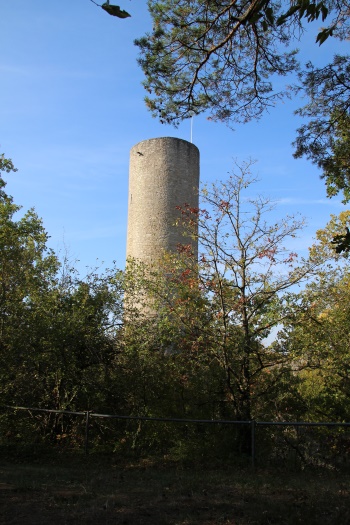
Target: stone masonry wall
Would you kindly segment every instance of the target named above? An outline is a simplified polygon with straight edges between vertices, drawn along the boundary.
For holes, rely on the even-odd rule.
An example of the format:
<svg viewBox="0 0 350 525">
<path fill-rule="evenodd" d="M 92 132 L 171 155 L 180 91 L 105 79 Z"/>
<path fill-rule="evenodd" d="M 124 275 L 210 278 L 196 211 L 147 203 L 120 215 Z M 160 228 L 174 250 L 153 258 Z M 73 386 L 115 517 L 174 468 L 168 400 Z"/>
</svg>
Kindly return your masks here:
<svg viewBox="0 0 350 525">
<path fill-rule="evenodd" d="M 175 251 L 178 243 L 195 242 L 184 239 L 181 228 L 174 225 L 179 213 L 176 206 L 186 203 L 193 207 L 198 207 L 199 169 L 199 151 L 197 147 L 185 140 L 169 137 L 162 137 L 143 141 L 135 145 L 130 153 L 129 190 L 127 248 L 127 258 L 132 257 L 149 264 L 156 260 L 163 251 Z M 197 242 L 193 247 L 197 253 Z"/>
</svg>

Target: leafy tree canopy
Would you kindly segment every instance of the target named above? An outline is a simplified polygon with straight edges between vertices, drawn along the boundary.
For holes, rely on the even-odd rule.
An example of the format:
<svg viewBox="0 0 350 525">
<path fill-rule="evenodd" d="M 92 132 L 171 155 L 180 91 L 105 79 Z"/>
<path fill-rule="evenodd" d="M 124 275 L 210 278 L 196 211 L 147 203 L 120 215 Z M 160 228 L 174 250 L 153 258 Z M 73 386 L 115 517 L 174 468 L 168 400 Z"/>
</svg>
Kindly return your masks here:
<svg viewBox="0 0 350 525">
<path fill-rule="evenodd" d="M 350 200 L 350 56 L 336 55 L 331 63 L 319 69 L 309 62 L 305 71 L 300 71 L 296 50 L 292 48 L 310 22 L 318 21 L 323 23 L 316 37 L 316 43 L 321 45 L 331 36 L 341 41 L 350 39 L 349 15 L 350 0 L 322 0 L 318 2 L 307 0 L 286 1 L 260 0 L 189 1 L 185 0 L 149 0 L 148 4 L 153 21 L 153 30 L 135 42 L 140 50 L 139 62 L 146 76 L 144 85 L 149 94 L 145 100 L 152 114 L 162 122 L 176 125 L 184 119 L 207 111 L 211 120 L 224 122 L 228 124 L 247 122 L 260 117 L 265 110 L 286 94 L 286 90 L 277 91 L 272 82 L 274 77 L 286 75 L 299 70 L 299 85 L 294 87 L 294 91 L 306 97 L 307 104 L 295 112 L 306 119 L 305 124 L 298 129 L 295 144 L 295 157 L 305 156 L 318 166 L 325 181 L 329 198 L 342 192 L 344 204 Z M 345 230 L 333 245 L 340 251 L 350 250 L 350 235 Z"/>
<path fill-rule="evenodd" d="M 158 349 L 173 356 L 177 363 L 194 364 L 198 373 L 207 377 L 205 395 L 202 386 L 197 394 L 197 403 L 217 408 L 217 412 L 210 417 L 233 417 L 240 420 L 248 420 L 261 414 L 260 400 L 269 398 L 289 371 L 288 356 L 268 349 L 266 341 L 274 327 L 278 326 L 294 307 L 289 302 L 290 289 L 312 277 L 318 265 L 318 260 L 304 260 L 287 248 L 288 244 L 303 228 L 303 221 L 290 216 L 278 222 L 270 222 L 268 217 L 274 206 L 266 197 L 251 197 L 251 185 L 254 181 L 249 163 L 240 167 L 224 182 L 205 186 L 200 196 L 200 208 L 193 208 L 187 205 L 180 207 L 179 225 L 188 237 L 197 238 L 199 245 L 199 259 L 192 251 L 190 244 L 179 245 L 179 254 L 167 257 L 160 271 L 152 266 L 146 274 L 134 264 L 127 270 L 131 273 L 126 294 L 128 302 L 136 299 L 138 308 L 147 312 L 147 297 L 157 324 L 156 334 Z M 129 333 L 134 334 L 133 326 L 130 322 Z M 132 319 L 132 311 L 128 309 L 128 316 Z M 144 343 L 150 335 L 144 334 Z M 138 353 L 143 345 L 137 344 Z M 241 437 L 246 444 L 247 436 Z"/>
<path fill-rule="evenodd" d="M 319 20 L 327 24 L 319 32 L 316 39 L 320 45 L 330 36 L 346 38 L 348 34 L 349 1 L 329 0 L 314 2 L 307 0 L 299 0 L 291 6 L 290 2 L 266 0 L 228 0 L 222 1 L 150 0 L 148 5 L 153 21 L 153 31 L 136 41 L 141 53 L 139 62 L 146 75 L 145 88 L 150 94 L 146 101 L 152 113 L 163 122 L 176 124 L 194 114 L 209 110 L 212 119 L 227 122 L 245 122 L 259 117 L 266 108 L 274 104 L 282 94 L 274 90 L 271 79 L 274 74 L 284 75 L 297 69 L 296 52 L 287 47 L 300 35 L 306 23 Z"/>
<path fill-rule="evenodd" d="M 106 375 L 105 368 L 114 358 L 116 335 L 122 320 L 122 285 L 121 273 L 114 266 L 103 274 L 95 269 L 83 278 L 64 260 L 62 264 L 47 244 L 49 237 L 34 209 L 22 213 L 21 208 L 5 190 L 6 183 L 0 176 L 0 403 L 5 404 L 19 404 L 60 408 L 73 408 L 80 403 L 85 407 L 91 402 L 98 402 L 101 386 L 98 382 Z M 11 160 L 0 154 L 0 171 L 7 173 L 16 170 Z"/>
<path fill-rule="evenodd" d="M 4 154 L 0 154 L 0 173 L 4 171 L 4 172 L 8 173 L 12 171 L 17 171 L 17 169 L 15 168 L 11 159 L 7 159 Z"/>
<path fill-rule="evenodd" d="M 317 241 L 314 245 L 310 247 L 310 254 L 313 259 L 326 260 L 331 260 L 339 262 L 349 258 L 349 252 L 348 248 L 350 239 L 349 231 L 350 221 L 350 210 L 342 211 L 338 216 L 334 215 L 331 215 L 330 220 L 326 226 L 316 232 L 316 237 Z"/>
<path fill-rule="evenodd" d="M 350 282 L 349 265 L 345 266 L 336 270 L 321 271 L 316 279 L 294 298 L 294 302 L 300 304 L 299 311 L 295 310 L 297 314 L 285 319 L 276 347 L 294 358 L 294 368 L 299 370 L 300 387 L 308 417 L 316 419 L 341 420 L 347 421 L 349 406 L 348 386 L 350 378 L 349 317 Z"/>
<path fill-rule="evenodd" d="M 310 62 L 307 66 L 308 70 L 301 77 L 301 86 L 295 91 L 301 91 L 306 94 L 309 102 L 296 113 L 309 119 L 308 123 L 300 127 L 297 132 L 297 138 L 294 144 L 296 148 L 295 156 L 300 157 L 304 155 L 319 167 L 322 171 L 321 177 L 325 179 L 327 190 L 327 196 L 332 197 L 343 191 L 343 203 L 350 201 L 350 72 L 350 57 L 336 55 L 331 63 L 322 68 L 314 68 Z"/>
</svg>

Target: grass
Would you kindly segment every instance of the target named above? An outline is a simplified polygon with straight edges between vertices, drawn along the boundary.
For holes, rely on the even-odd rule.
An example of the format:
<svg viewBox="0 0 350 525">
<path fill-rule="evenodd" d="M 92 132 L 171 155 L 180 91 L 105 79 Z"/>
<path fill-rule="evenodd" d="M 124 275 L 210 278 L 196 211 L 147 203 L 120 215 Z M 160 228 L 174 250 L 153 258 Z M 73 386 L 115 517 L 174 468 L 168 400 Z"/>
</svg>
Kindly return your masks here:
<svg viewBox="0 0 350 525">
<path fill-rule="evenodd" d="M 206 467 L 144 461 L 117 463 L 110 457 L 92 456 L 87 458 L 61 455 L 54 458 L 46 456 L 23 460 L 12 458 L 0 461 L 0 522 L 9 525 L 58 525 L 69 524 L 120 525 L 248 525 L 331 524 L 348 525 L 350 521 L 350 475 L 333 471 L 320 470 L 292 472 L 274 469 L 254 471 L 233 466 Z"/>
</svg>

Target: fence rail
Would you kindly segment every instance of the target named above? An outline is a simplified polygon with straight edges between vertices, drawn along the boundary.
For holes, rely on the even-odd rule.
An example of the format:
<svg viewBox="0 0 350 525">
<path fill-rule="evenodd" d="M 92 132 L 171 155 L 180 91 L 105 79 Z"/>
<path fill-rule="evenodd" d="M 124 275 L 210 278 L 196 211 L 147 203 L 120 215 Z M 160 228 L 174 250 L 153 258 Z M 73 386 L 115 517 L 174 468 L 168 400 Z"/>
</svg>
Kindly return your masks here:
<svg viewBox="0 0 350 525">
<path fill-rule="evenodd" d="M 151 421 L 162 422 L 182 423 L 187 424 L 191 423 L 196 424 L 249 425 L 251 429 L 251 464 L 253 468 L 255 467 L 256 451 L 256 444 L 255 431 L 258 426 L 264 427 L 271 426 L 300 427 L 350 427 L 350 422 L 316 422 L 294 421 L 269 421 L 271 422 L 251 420 L 243 421 L 230 420 L 196 419 L 166 418 L 147 416 L 131 416 L 95 413 L 94 411 L 73 411 L 49 409 L 30 407 L 3 405 L 3 408 L 14 410 L 24 410 L 30 412 L 37 412 L 52 413 L 66 415 L 84 416 L 85 420 L 85 429 L 84 446 L 85 454 L 88 455 L 89 439 L 89 426 L 90 418 L 100 418 L 126 420 Z"/>
</svg>

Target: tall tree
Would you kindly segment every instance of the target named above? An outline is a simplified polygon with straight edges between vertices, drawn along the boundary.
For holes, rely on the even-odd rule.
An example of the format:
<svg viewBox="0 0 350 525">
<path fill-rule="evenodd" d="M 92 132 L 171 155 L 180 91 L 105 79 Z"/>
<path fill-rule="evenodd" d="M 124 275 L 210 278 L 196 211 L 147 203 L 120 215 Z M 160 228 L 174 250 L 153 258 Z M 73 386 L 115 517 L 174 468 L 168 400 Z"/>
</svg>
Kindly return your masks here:
<svg viewBox="0 0 350 525">
<path fill-rule="evenodd" d="M 108 400 L 108 386 L 112 382 L 113 364 L 117 354 L 117 335 L 122 319 L 122 283 L 121 274 L 114 266 L 103 274 L 96 269 L 82 279 L 75 269 L 60 263 L 55 254 L 47 247 L 48 235 L 33 208 L 24 214 L 21 209 L 5 191 L 6 182 L 0 177 L 1 192 L 0 197 L 0 400 L 2 404 L 31 406 L 58 409 L 82 409 L 104 407 Z M 62 424 L 58 425 L 57 416 L 51 415 L 36 427 L 41 432 L 54 438 L 58 432 L 62 435 Z M 14 170 L 13 163 L 2 155 L 0 159 L 0 170 L 9 172 Z"/>
<path fill-rule="evenodd" d="M 282 351 L 293 357 L 295 373 L 298 369 L 299 383 L 298 387 L 299 397 L 301 397 L 303 410 L 302 417 L 310 420 L 341 421 L 347 421 L 350 404 L 349 388 L 350 382 L 350 353 L 349 340 L 350 320 L 349 315 L 350 285 L 349 268 L 347 264 L 346 268 L 320 272 L 317 279 L 303 291 L 294 297 L 295 304 L 299 304 L 300 308 L 294 310 L 294 314 L 286 318 L 275 345 L 276 350 Z"/>
<path fill-rule="evenodd" d="M 53 278 L 59 266 L 57 259 L 51 250 L 48 250 L 46 245 L 48 236 L 33 208 L 18 218 L 21 207 L 13 202 L 13 198 L 5 192 L 6 183 L 1 176 L 0 181 L 1 190 L 0 197 L 0 297 L 1 339 L 4 346 L 10 324 L 15 333 L 23 323 L 22 317 L 28 309 L 28 305 L 32 293 L 38 294 L 43 293 L 46 288 Z M 0 170 L 8 172 L 15 171 L 12 162 L 2 156 L 0 160 Z"/>
<path fill-rule="evenodd" d="M 19 217 L 21 207 L 14 203 L 12 197 L 7 194 L 5 190 L 6 182 L 0 177 L 1 192 L 0 197 L 0 346 L 1 372 L 2 378 L 1 385 L 2 393 L 10 387 L 13 376 L 22 370 L 26 347 L 30 346 L 31 330 L 33 326 L 30 320 L 33 313 L 33 304 L 49 290 L 54 281 L 59 265 L 58 261 L 52 251 L 48 250 L 46 245 L 48 236 L 33 208 Z M 2 155 L 0 159 L 0 170 L 7 172 L 14 171 L 13 163 Z"/>
<path fill-rule="evenodd" d="M 231 417 L 246 421 L 263 414 L 265 404 L 259 401 L 271 396 L 284 375 L 289 373 L 288 355 L 269 350 L 267 339 L 274 328 L 283 320 L 289 300 L 289 290 L 311 277 L 318 263 L 303 260 L 285 246 L 302 228 L 303 222 L 290 217 L 278 222 L 269 222 L 268 217 L 274 206 L 267 198 L 249 196 L 250 186 L 254 181 L 248 164 L 233 174 L 225 182 L 202 189 L 200 209 L 187 207 L 181 208 L 183 226 L 199 240 L 200 254 L 198 263 L 188 245 L 179 246 L 179 256 L 159 272 L 151 269 L 148 289 L 161 325 L 166 325 L 169 339 L 164 341 L 161 351 L 170 353 L 178 363 L 187 363 L 198 368 L 207 380 L 205 390 L 198 390 L 199 404 L 211 407 L 210 417 Z"/>
<path fill-rule="evenodd" d="M 301 291 L 290 296 L 290 303 L 300 307 L 287 310 L 275 344 L 275 349 L 291 356 L 295 372 L 298 372 L 300 393 L 304 412 L 303 417 L 315 420 L 346 420 L 349 407 L 350 353 L 349 340 L 350 320 L 349 315 L 350 287 L 349 252 L 335 252 L 333 248 L 334 236 L 348 224 L 350 212 L 346 211 L 332 217 L 324 229 L 317 230 L 316 241 L 310 248 L 310 258 L 318 263 L 318 269 L 314 279 Z"/>
</svg>

